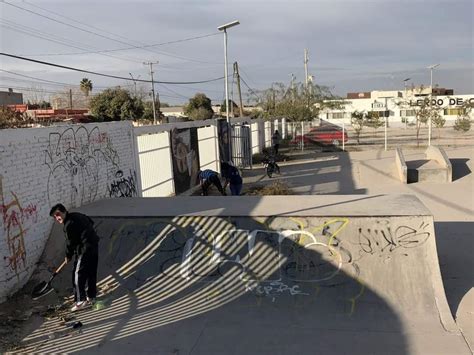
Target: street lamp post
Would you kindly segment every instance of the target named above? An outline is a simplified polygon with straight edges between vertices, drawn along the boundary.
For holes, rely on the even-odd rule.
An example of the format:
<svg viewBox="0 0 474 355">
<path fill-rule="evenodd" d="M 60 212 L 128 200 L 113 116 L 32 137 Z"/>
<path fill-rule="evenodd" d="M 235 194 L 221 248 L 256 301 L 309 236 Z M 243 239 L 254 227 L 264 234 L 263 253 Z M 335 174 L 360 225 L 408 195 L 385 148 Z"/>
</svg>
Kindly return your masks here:
<svg viewBox="0 0 474 355">
<path fill-rule="evenodd" d="M 389 98 L 393 98 L 393 96 L 387 96 L 383 97 L 378 97 L 385 99 L 385 103 L 384 105 L 385 109 L 384 114 L 385 121 L 384 122 L 384 150 L 387 151 L 388 147 L 388 134 L 387 130 L 388 128 L 388 117 L 389 113 L 387 103 L 387 99 Z"/>
<path fill-rule="evenodd" d="M 411 78 L 407 78 L 403 80 L 404 83 L 405 97 L 407 96 L 407 83 L 410 79 L 411 81 Z"/>
<path fill-rule="evenodd" d="M 426 68 L 430 69 L 430 107 L 432 106 L 432 102 L 433 84 L 433 69 L 439 66 L 441 64 L 434 64 L 429 66 Z M 431 111 L 430 109 L 429 121 L 429 125 L 428 142 L 428 146 L 432 145 L 431 144 L 432 126 L 432 118 Z"/>
<path fill-rule="evenodd" d="M 226 119 L 228 127 L 228 132 L 229 152 L 230 156 L 228 157 L 231 162 L 232 160 L 232 152 L 231 131 L 231 127 L 229 113 L 229 104 L 228 81 L 228 72 L 227 49 L 227 29 L 240 24 L 239 20 L 236 20 L 218 27 L 218 30 L 224 32 L 224 61 L 225 61 L 224 65 L 225 77 L 224 76 L 225 82 L 225 91 Z"/>
</svg>

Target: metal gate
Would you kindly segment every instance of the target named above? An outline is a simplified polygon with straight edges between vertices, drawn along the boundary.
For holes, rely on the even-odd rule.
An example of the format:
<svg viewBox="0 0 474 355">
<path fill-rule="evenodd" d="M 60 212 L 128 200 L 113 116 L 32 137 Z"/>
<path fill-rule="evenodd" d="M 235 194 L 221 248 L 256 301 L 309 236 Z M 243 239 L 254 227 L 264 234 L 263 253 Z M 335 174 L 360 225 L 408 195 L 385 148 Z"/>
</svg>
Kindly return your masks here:
<svg viewBox="0 0 474 355">
<path fill-rule="evenodd" d="M 251 130 L 249 125 L 240 124 L 236 124 L 232 126 L 231 134 L 232 146 L 232 160 L 235 166 L 242 168 L 252 168 L 252 159 Z"/>
</svg>

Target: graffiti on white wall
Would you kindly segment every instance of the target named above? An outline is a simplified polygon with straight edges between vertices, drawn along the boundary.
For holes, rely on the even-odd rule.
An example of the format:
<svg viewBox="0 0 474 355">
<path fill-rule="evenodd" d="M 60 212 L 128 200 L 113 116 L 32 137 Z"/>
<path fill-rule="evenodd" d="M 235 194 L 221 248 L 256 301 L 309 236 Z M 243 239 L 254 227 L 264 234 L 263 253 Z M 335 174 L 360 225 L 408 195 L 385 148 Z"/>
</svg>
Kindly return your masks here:
<svg viewBox="0 0 474 355">
<path fill-rule="evenodd" d="M 37 206 L 33 204 L 21 205 L 19 199 L 15 193 L 11 192 L 11 198 L 6 199 L 2 191 L 0 191 L 1 204 L 0 204 L 3 226 L 3 230 L 5 235 L 7 248 L 8 248 L 8 255 L 4 256 L 5 266 L 11 270 L 17 278 L 20 271 L 26 268 L 27 262 L 27 254 L 25 244 L 25 237 L 29 228 L 26 226 L 36 223 L 38 217 L 37 210 Z"/>
<path fill-rule="evenodd" d="M 85 126 L 81 126 L 77 128 L 69 128 L 60 133 L 56 132 L 49 135 L 49 141 L 45 156 L 45 163 L 49 169 L 49 174 L 47 186 L 49 205 L 59 202 L 64 202 L 71 206 L 79 206 L 87 202 L 94 201 L 97 197 L 101 180 L 107 181 L 114 177 L 119 168 L 120 161 L 119 156 L 106 132 L 101 132 L 97 126 L 90 129 Z"/>
</svg>

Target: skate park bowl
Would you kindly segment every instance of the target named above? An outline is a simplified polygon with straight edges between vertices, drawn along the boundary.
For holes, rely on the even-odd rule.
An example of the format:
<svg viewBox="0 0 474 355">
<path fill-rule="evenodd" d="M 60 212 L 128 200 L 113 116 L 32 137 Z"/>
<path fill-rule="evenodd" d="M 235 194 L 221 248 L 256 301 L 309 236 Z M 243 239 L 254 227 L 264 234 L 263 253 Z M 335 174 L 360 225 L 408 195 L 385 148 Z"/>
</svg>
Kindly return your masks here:
<svg viewBox="0 0 474 355">
<path fill-rule="evenodd" d="M 132 198 L 100 200 L 77 210 L 92 216 L 101 239 L 98 278 L 100 309 L 88 309 L 73 315 L 84 327 L 72 336 L 58 336 L 65 325 L 58 317 L 43 321 L 24 338 L 19 353 L 82 353 L 230 354 L 470 354 L 469 350 L 453 319 L 446 301 L 439 268 L 432 214 L 414 195 L 321 195 L 317 196 L 279 196 Z M 64 239 L 61 228 L 54 227 L 47 247 L 57 250 Z M 66 272 L 59 275 L 54 288 L 63 290 L 70 286 L 71 274 Z M 44 257 L 61 260 L 63 255 L 45 250 Z"/>
</svg>

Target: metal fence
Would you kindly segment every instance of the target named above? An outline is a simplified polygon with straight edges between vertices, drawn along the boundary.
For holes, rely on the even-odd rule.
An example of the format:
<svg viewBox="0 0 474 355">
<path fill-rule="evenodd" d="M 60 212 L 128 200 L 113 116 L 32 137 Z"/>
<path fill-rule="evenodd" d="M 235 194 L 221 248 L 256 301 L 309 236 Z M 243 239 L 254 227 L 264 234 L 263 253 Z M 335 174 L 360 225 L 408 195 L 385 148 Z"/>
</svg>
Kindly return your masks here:
<svg viewBox="0 0 474 355">
<path fill-rule="evenodd" d="M 389 150 L 397 147 L 418 148 L 426 147 L 430 145 L 448 146 L 452 147 L 465 146 L 474 146 L 474 126 L 466 132 L 454 130 L 454 121 L 446 122 L 443 127 L 436 127 L 433 123 L 430 131 L 429 124 L 422 124 L 417 126 L 414 122 L 402 123 L 398 122 L 394 124 L 387 121 L 387 128 L 384 122 L 378 128 L 363 126 L 361 130 L 356 130 L 351 124 L 340 122 L 329 122 L 323 121 L 320 123 L 331 125 L 347 134 L 348 138 L 346 142 L 341 142 L 335 147 L 330 144 L 325 144 L 318 142 L 310 142 L 311 134 L 308 134 L 311 129 L 320 125 L 318 121 L 312 122 L 287 122 L 288 136 L 287 142 L 290 150 L 309 150 L 333 148 L 340 150 L 353 151 L 369 149 L 384 149 Z M 306 140 L 301 138 L 306 136 Z"/>
<path fill-rule="evenodd" d="M 237 167 L 242 168 L 252 168 L 252 153 L 251 134 L 251 130 L 249 125 L 242 124 L 232 125 L 232 160 Z"/>
</svg>

